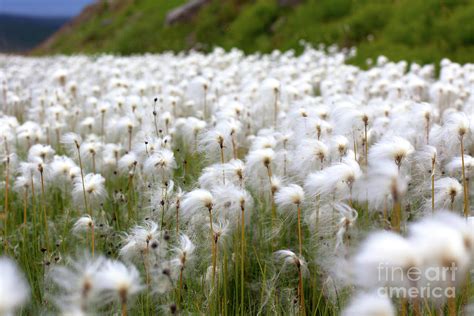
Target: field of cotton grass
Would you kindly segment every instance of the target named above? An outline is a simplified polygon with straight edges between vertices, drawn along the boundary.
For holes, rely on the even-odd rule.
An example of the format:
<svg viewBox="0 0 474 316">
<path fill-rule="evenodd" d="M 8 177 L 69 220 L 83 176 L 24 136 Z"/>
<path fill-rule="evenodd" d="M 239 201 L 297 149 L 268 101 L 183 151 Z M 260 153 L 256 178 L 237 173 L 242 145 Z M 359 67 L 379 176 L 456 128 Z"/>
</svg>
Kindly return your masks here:
<svg viewBox="0 0 474 316">
<path fill-rule="evenodd" d="M 474 222 L 470 206 L 474 168 L 474 64 L 461 65 L 443 59 L 438 73 L 434 66 L 391 62 L 381 55 L 367 71 L 344 63 L 355 52 L 307 47 L 303 54 L 281 53 L 245 55 L 239 50 L 134 56 L 82 56 L 30 57 L 0 56 L 1 105 L 0 110 L 1 204 L 0 315 L 167 315 L 171 314 L 230 315 L 444 315 L 473 314 L 474 292 L 473 280 Z"/>
</svg>

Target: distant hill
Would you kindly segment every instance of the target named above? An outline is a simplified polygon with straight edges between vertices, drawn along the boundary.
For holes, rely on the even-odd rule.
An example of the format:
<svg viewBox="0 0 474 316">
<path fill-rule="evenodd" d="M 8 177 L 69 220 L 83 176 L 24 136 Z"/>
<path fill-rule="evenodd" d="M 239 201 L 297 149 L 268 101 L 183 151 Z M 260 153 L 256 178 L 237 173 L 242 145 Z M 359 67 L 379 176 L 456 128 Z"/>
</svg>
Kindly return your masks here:
<svg viewBox="0 0 474 316">
<path fill-rule="evenodd" d="M 405 59 L 422 63 L 437 62 L 444 56 L 460 62 L 474 62 L 474 1 L 464 0 L 209 0 L 192 14 L 186 14 L 172 23 L 165 23 L 167 15 L 174 9 L 187 3 L 187 0 L 103 0 L 86 8 L 83 13 L 35 50 L 35 54 L 66 53 L 89 53 L 106 52 L 120 54 L 128 54 L 148 52 L 177 51 L 192 49 L 209 50 L 216 45 L 227 49 L 238 47 L 247 52 L 268 52 L 276 48 L 284 50 L 293 49 L 301 51 L 299 40 L 304 39 L 312 43 L 338 44 L 343 47 L 357 46 L 359 55 L 352 61 L 362 66 L 367 58 L 383 54 L 394 60 Z"/>
<path fill-rule="evenodd" d="M 25 16 L 6 14 L 0 14 L 0 52 L 21 52 L 29 50 L 33 48 L 43 41 L 60 28 L 63 24 L 67 22 L 69 18 L 63 17 L 41 17 Z"/>
</svg>

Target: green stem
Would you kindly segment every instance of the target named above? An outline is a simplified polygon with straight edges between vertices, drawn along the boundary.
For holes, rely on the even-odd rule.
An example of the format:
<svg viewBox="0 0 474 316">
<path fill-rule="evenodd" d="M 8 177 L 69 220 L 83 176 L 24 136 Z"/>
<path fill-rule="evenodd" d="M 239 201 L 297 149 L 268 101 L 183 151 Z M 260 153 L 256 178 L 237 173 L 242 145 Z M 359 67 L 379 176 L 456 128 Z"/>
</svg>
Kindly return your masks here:
<svg viewBox="0 0 474 316">
<path fill-rule="evenodd" d="M 50 251 L 49 240 L 48 225 L 47 214 L 45 197 L 44 182 L 43 172 L 42 167 L 40 171 L 41 185 L 41 200 L 43 211 L 44 222 L 45 228 L 45 234 L 46 248 Z"/>
<path fill-rule="evenodd" d="M 4 249 L 5 253 L 7 253 L 8 247 L 7 237 L 8 219 L 9 215 L 8 212 L 9 202 L 8 204 L 9 190 L 9 166 L 10 158 L 7 156 L 6 164 L 6 168 L 5 189 L 5 199 L 4 204 L 5 202 L 4 211 L 4 217 L 5 215 L 4 224 Z M 7 155 L 8 155 L 8 152 L 7 151 Z"/>
<path fill-rule="evenodd" d="M 80 152 L 80 146 L 76 141 L 76 146 L 78 154 L 78 158 L 80 167 L 82 184 L 83 192 L 83 196 L 84 200 L 85 208 L 89 215 L 92 216 L 90 209 L 88 206 L 87 198 L 86 194 L 84 176 L 82 160 Z"/>
<path fill-rule="evenodd" d="M 468 207 L 469 203 L 468 190 L 466 178 L 465 173 L 464 151 L 464 147 L 463 136 L 461 136 L 460 141 L 461 152 L 462 172 L 463 189 L 464 197 L 464 216 L 467 218 L 469 215 L 469 211 Z"/>
<path fill-rule="evenodd" d="M 244 301 L 244 268 L 245 248 L 245 226 L 244 207 L 242 207 L 241 210 L 241 315 L 244 315 L 245 310 Z"/>
<path fill-rule="evenodd" d="M 299 250 L 299 255 L 302 256 L 302 239 L 301 222 L 301 208 L 299 203 L 297 206 L 297 208 L 298 232 Z"/>
</svg>

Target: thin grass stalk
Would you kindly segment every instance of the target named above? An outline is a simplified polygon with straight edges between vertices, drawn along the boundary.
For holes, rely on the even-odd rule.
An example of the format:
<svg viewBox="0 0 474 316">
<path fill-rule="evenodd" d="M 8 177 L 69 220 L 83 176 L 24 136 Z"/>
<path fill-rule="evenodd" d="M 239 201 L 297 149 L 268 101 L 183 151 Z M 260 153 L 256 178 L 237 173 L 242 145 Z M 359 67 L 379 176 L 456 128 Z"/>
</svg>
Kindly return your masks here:
<svg viewBox="0 0 474 316">
<path fill-rule="evenodd" d="M 165 196 L 161 201 L 161 221 L 160 228 L 163 229 L 164 227 L 164 219 L 166 199 L 166 195 Z M 165 188 L 162 188 L 162 195 L 164 190 L 166 194 Z"/>
<path fill-rule="evenodd" d="M 401 203 L 397 200 L 394 199 L 393 206 L 393 211 L 392 211 L 394 219 L 393 222 L 394 226 L 394 230 L 397 232 L 400 232 L 401 230 Z"/>
<path fill-rule="evenodd" d="M 467 183 L 465 173 L 464 151 L 464 137 L 462 136 L 461 135 L 460 140 L 461 155 L 462 169 L 462 173 L 463 189 L 464 197 L 463 195 L 464 201 L 463 199 L 464 211 L 464 216 L 467 218 L 469 215 L 469 207 L 468 209 L 469 204 L 469 200 Z"/>
<path fill-rule="evenodd" d="M 244 300 L 245 288 L 244 279 L 245 261 L 244 263 L 245 255 L 245 209 L 243 203 L 241 203 L 241 311 L 242 315 L 244 314 L 245 310 Z"/>
<path fill-rule="evenodd" d="M 157 113 L 154 109 L 153 113 L 154 119 L 154 126 L 156 135 L 159 139 L 160 136 L 158 128 L 157 119 Z"/>
<path fill-rule="evenodd" d="M 147 243 L 147 247 L 145 251 L 145 254 L 143 259 L 144 263 L 144 268 L 146 276 L 146 291 L 147 289 L 146 296 L 146 309 L 147 313 L 149 312 L 150 308 L 150 285 L 151 281 L 149 269 L 148 264 L 148 255 L 149 251 L 148 244 L 148 240 Z"/>
<path fill-rule="evenodd" d="M 150 275 L 148 267 L 148 262 L 149 246 L 149 242 L 147 239 L 147 246 L 144 252 L 142 259 L 143 259 L 143 263 L 146 277 L 146 282 L 147 288 L 150 284 Z"/>
<path fill-rule="evenodd" d="M 419 296 L 415 294 L 413 298 L 411 303 L 414 316 L 421 316 L 422 314 L 422 305 L 420 301 L 420 297 Z M 416 281 L 410 281 L 410 286 L 413 288 L 418 288 L 418 285 Z"/>
<path fill-rule="evenodd" d="M 104 141 L 105 141 L 105 111 L 101 111 L 101 135 Z"/>
<path fill-rule="evenodd" d="M 432 211 L 434 214 L 435 206 L 435 159 L 432 159 L 432 164 L 431 181 L 431 197 Z"/>
<path fill-rule="evenodd" d="M 421 305 L 422 305 L 422 311 L 423 313 L 423 308 L 428 312 L 430 316 L 434 314 L 435 316 L 436 314 L 434 307 L 431 306 L 427 299 L 428 298 L 423 298 Z"/>
<path fill-rule="evenodd" d="M 472 285 L 471 278 L 469 273 L 467 273 L 465 277 L 465 282 L 463 286 L 462 293 L 462 305 L 464 306 L 468 304 L 469 302 L 470 297 L 470 293 L 471 285 Z"/>
<path fill-rule="evenodd" d="M 316 218 L 315 229 L 318 229 L 319 225 L 320 215 L 320 195 L 318 195 L 316 199 Z"/>
<path fill-rule="evenodd" d="M 413 314 L 416 316 L 421 316 L 422 314 L 419 299 L 420 298 L 416 297 L 413 300 L 412 307 L 413 305 Z"/>
<path fill-rule="evenodd" d="M 126 297 L 121 299 L 121 316 L 127 316 L 127 302 Z"/>
<path fill-rule="evenodd" d="M 353 130 L 352 132 L 353 142 L 354 158 L 357 162 L 357 147 L 356 138 Z"/>
<path fill-rule="evenodd" d="M 132 174 L 129 174 L 128 183 L 127 196 L 128 194 L 127 203 L 127 209 L 128 221 L 130 224 L 130 222 L 132 218 L 132 206 L 133 192 L 132 194 L 133 188 L 133 183 L 134 173 L 130 173 Z"/>
<path fill-rule="evenodd" d="M 177 300 L 176 298 L 177 304 L 178 310 L 180 307 L 181 298 L 181 294 L 183 283 L 183 279 L 184 263 L 180 269 L 179 282 L 177 294 Z"/>
<path fill-rule="evenodd" d="M 279 94 L 278 89 L 275 89 L 274 92 L 274 124 L 275 128 L 277 126 L 278 112 L 279 111 L 278 106 L 278 102 Z"/>
<path fill-rule="evenodd" d="M 447 304 L 448 306 L 448 316 L 457 316 L 458 314 L 457 315 L 456 297 L 451 295 L 448 298 Z"/>
<path fill-rule="evenodd" d="M 9 200 L 8 202 L 9 194 L 9 183 L 10 157 L 8 151 L 7 143 L 5 141 L 5 145 L 7 152 L 6 167 L 5 188 L 4 214 L 5 218 L 4 223 L 4 250 L 6 254 L 8 249 L 7 234 L 8 229 L 9 205 Z"/>
<path fill-rule="evenodd" d="M 35 192 L 33 176 L 34 175 L 30 174 L 30 182 L 32 190 L 32 204 L 33 222 L 33 226 L 36 227 L 36 205 Z"/>
<path fill-rule="evenodd" d="M 27 217 L 27 206 L 28 194 L 28 190 L 29 189 L 25 188 L 24 196 L 23 211 L 23 223 L 26 229 Z"/>
<path fill-rule="evenodd" d="M 132 143 L 133 128 L 134 127 L 130 126 L 128 128 L 128 149 L 129 153 L 131 151 Z"/>
<path fill-rule="evenodd" d="M 95 230 L 94 223 L 92 223 L 91 226 L 91 251 L 92 257 L 94 257 L 95 243 Z"/>
<path fill-rule="evenodd" d="M 194 153 L 197 152 L 198 148 L 198 132 L 194 132 L 194 149 L 193 151 Z"/>
<path fill-rule="evenodd" d="M 113 200 L 112 204 L 114 215 L 115 220 L 117 229 L 120 229 L 120 219 L 118 211 L 119 206 L 117 205 L 119 204 L 114 201 Z"/>
<path fill-rule="evenodd" d="M 224 294 L 223 305 L 223 311 L 224 315 L 228 315 L 228 305 L 227 300 L 228 302 L 227 295 L 228 297 L 227 290 L 228 279 L 227 272 L 228 274 L 227 268 L 228 270 L 227 263 L 227 252 L 225 248 L 224 249 L 223 268 L 223 279 L 224 277 L 223 284 L 224 284 L 223 289 Z"/>
<path fill-rule="evenodd" d="M 61 149 L 60 138 L 60 131 L 57 127 L 55 130 L 56 138 L 56 146 L 57 150 L 60 150 Z"/>
<path fill-rule="evenodd" d="M 298 203 L 297 205 L 297 209 L 298 233 L 299 248 L 299 252 L 300 258 L 302 255 L 302 239 L 301 222 L 301 210 L 300 203 Z"/>
<path fill-rule="evenodd" d="M 400 311 L 399 315 L 402 316 L 407 316 L 408 314 L 408 310 L 407 312 L 408 307 L 408 303 L 406 298 L 402 297 L 400 300 Z"/>
<path fill-rule="evenodd" d="M 425 128 L 426 138 L 426 143 L 428 146 L 429 142 L 429 138 L 430 124 L 430 117 L 428 114 L 426 117 L 425 115 L 426 124 Z"/>
<path fill-rule="evenodd" d="M 179 235 L 179 215 L 180 205 L 180 201 L 181 200 L 177 199 L 176 204 L 176 233 L 178 237 Z"/>
<path fill-rule="evenodd" d="M 237 146 L 235 138 L 235 133 L 234 131 L 232 132 L 231 133 L 232 151 L 233 153 L 233 159 L 238 159 L 238 155 Z"/>
<path fill-rule="evenodd" d="M 464 215 L 466 219 L 468 218 L 470 210 L 470 179 L 468 178 L 466 178 L 466 186 L 467 196 L 468 196 L 466 208 L 467 210 L 467 214 L 465 213 Z"/>
<path fill-rule="evenodd" d="M 215 261 L 215 251 L 214 234 L 212 218 L 212 207 L 211 205 L 208 209 L 209 213 L 210 234 L 211 239 L 211 243 L 212 259 L 211 258 L 212 264 L 212 287 L 214 287 L 215 281 L 215 274 L 216 270 Z"/>
<path fill-rule="evenodd" d="M 216 289 L 219 290 L 219 283 L 220 275 L 217 275 L 217 279 L 216 276 L 217 269 L 218 255 L 218 244 L 219 236 L 216 234 L 214 234 L 214 249 L 213 268 L 213 278 L 216 278 L 217 283 L 215 286 Z M 219 296 L 216 291 L 216 298 L 220 297 Z"/>
<path fill-rule="evenodd" d="M 298 279 L 299 277 L 298 288 L 299 306 L 301 316 L 306 314 L 305 305 L 304 292 L 303 281 L 301 265 L 298 261 L 297 268 L 298 266 Z"/>
<path fill-rule="evenodd" d="M 236 315 L 239 310 L 234 307 L 237 306 L 239 298 L 237 295 L 234 295 L 233 297 L 234 311 L 234 312 Z M 238 293 L 239 291 L 239 282 L 234 277 L 234 283 L 233 281 L 234 289 L 234 293 Z M 233 267 L 233 273 L 236 275 L 240 274 L 239 273 L 239 268 L 238 266 L 234 264 Z M 235 243 L 238 238 L 238 232 L 236 231 L 233 237 Z"/>
<path fill-rule="evenodd" d="M 368 117 L 364 116 L 363 120 L 364 122 L 364 143 L 365 149 L 365 163 L 367 167 L 368 165 Z"/>
<path fill-rule="evenodd" d="M 88 206 L 87 198 L 86 194 L 85 185 L 84 174 L 82 160 L 80 152 L 80 146 L 78 142 L 75 142 L 78 155 L 79 164 L 81 173 L 82 186 L 83 190 L 83 195 L 85 208 L 89 215 L 92 216 L 90 208 Z"/>
<path fill-rule="evenodd" d="M 183 177 L 182 175 L 183 183 L 185 183 L 186 182 L 187 170 L 188 169 L 186 155 L 183 160 Z"/>
<path fill-rule="evenodd" d="M 45 231 L 45 235 L 46 247 L 49 251 L 50 249 L 49 240 L 48 223 L 46 205 L 45 196 L 44 179 L 43 168 L 41 165 L 39 166 L 41 185 L 41 200 L 43 212 Z"/>
<path fill-rule="evenodd" d="M 225 163 L 224 154 L 224 150 L 223 139 L 220 139 L 219 142 L 220 150 L 220 154 L 221 164 L 223 164 Z M 223 168 L 222 173 L 223 179 L 223 183 L 225 186 L 225 171 Z"/>
<path fill-rule="evenodd" d="M 267 168 L 267 173 L 270 186 L 271 200 L 271 209 L 272 221 L 273 225 L 275 225 L 276 219 L 276 207 L 274 199 L 274 193 L 272 186 L 272 170 L 270 164 L 271 163 L 265 163 L 265 167 Z"/>
</svg>

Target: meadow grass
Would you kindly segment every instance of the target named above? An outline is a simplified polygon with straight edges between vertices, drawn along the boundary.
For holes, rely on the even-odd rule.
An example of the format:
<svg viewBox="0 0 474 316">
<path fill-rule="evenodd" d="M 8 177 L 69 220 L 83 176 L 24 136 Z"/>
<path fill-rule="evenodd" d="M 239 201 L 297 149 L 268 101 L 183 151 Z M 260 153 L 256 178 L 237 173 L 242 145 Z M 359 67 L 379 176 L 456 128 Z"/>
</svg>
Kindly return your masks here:
<svg viewBox="0 0 474 316">
<path fill-rule="evenodd" d="M 236 50 L 230 53 L 218 48 L 211 53 L 167 54 L 128 57 L 108 56 L 0 57 L 0 64 L 6 70 L 0 119 L 1 189 L 0 312 L 13 312 L 22 305 L 22 314 L 91 313 L 110 315 L 202 314 L 207 315 L 356 315 L 378 313 L 385 316 L 447 313 L 452 316 L 471 305 L 473 290 L 470 273 L 474 251 L 469 179 L 474 175 L 472 113 L 473 64 L 460 65 L 444 59 L 438 76 L 433 66 L 391 62 L 382 56 L 369 71 L 345 64 L 347 52 L 318 50 L 308 45 L 301 56 L 284 53 L 246 55 Z M 455 296 L 429 297 L 389 294 L 380 291 L 426 288 L 427 274 L 417 281 L 412 274 L 454 267 L 449 280 L 435 280 L 435 289 L 455 291 Z M 396 270 L 397 274 L 385 278 L 380 275 L 380 267 Z M 26 284 L 13 268 L 16 262 L 27 278 Z M 29 302 L 22 304 L 27 296 L 27 282 L 31 291 Z"/>
<path fill-rule="evenodd" d="M 299 242 L 292 228 L 294 223 L 283 222 L 283 218 L 277 219 L 288 228 L 281 230 L 277 237 L 272 238 L 272 216 L 265 201 L 259 201 L 256 196 L 257 201 L 249 224 L 245 232 L 247 241 L 245 263 L 245 310 L 240 309 L 240 256 L 232 247 L 239 244 L 240 237 L 237 230 L 222 246 L 222 255 L 224 259 L 218 268 L 223 271 L 219 280 L 218 294 L 211 297 L 210 302 L 212 309 L 208 309 L 201 303 L 209 301 L 208 293 L 203 290 L 203 283 L 200 276 L 208 265 L 205 260 L 196 266 L 185 279 L 180 301 L 182 310 L 191 313 L 220 315 L 253 314 L 261 313 L 271 315 L 276 311 L 281 314 L 296 313 L 293 294 L 281 290 L 298 286 L 294 270 L 282 271 L 272 259 L 275 249 L 291 248 Z M 49 188 L 45 199 L 49 226 L 49 239 L 46 240 L 40 200 L 28 201 L 27 210 L 27 226 L 23 225 L 24 200 L 21 194 L 14 192 L 10 194 L 7 246 L 1 249 L 0 253 L 14 258 L 25 273 L 31 288 L 31 300 L 20 312 L 25 315 L 47 313 L 56 310 L 51 300 L 56 288 L 44 278 L 52 265 L 63 264 L 68 257 L 83 256 L 83 250 L 89 248 L 89 241 L 71 234 L 72 225 L 81 214 L 70 197 L 57 188 Z M 98 223 L 95 250 L 97 254 L 103 254 L 111 258 L 118 258 L 122 232 L 126 231 L 138 223 L 134 215 L 128 220 L 126 203 L 108 199 L 103 205 L 93 211 Z M 308 315 L 336 315 L 348 296 L 343 293 L 336 303 L 329 302 L 324 296 L 320 286 L 321 279 L 317 273 L 311 273 L 305 281 L 306 310 Z M 136 298 L 135 303 L 129 311 L 130 315 L 153 315 L 170 313 L 169 306 L 177 302 L 177 292 L 173 291 L 164 295 L 150 295 L 145 291 Z M 174 179 L 178 185 L 187 190 L 194 187 L 202 166 L 203 156 L 189 155 L 184 156 L 178 151 L 174 151 L 177 161 L 186 159 L 189 163 L 185 177 L 183 164 L 176 170 Z M 127 177 L 117 176 L 107 179 L 106 186 L 109 196 L 113 196 L 116 191 L 127 192 Z M 146 203 L 138 190 L 133 195 L 134 204 L 132 214 L 147 215 L 139 209 Z M 307 256 L 317 255 L 317 248 L 311 238 L 304 238 Z M 112 315 L 120 306 L 100 306 L 99 312 Z M 165 226 L 170 232 L 174 231 L 175 219 L 168 215 Z M 110 225 L 110 231 L 102 233 L 100 229 L 100 223 Z M 198 257 L 207 257 L 206 249 L 202 249 Z M 303 234 L 307 237 L 311 234 L 307 229 L 303 229 Z M 62 147 L 57 147 L 57 154 L 63 152 Z M 310 269 L 316 272 L 318 268 L 313 264 Z M 140 266 L 140 272 L 145 275 L 144 267 Z M 4 204 L 4 190 L 0 201 Z"/>
</svg>

